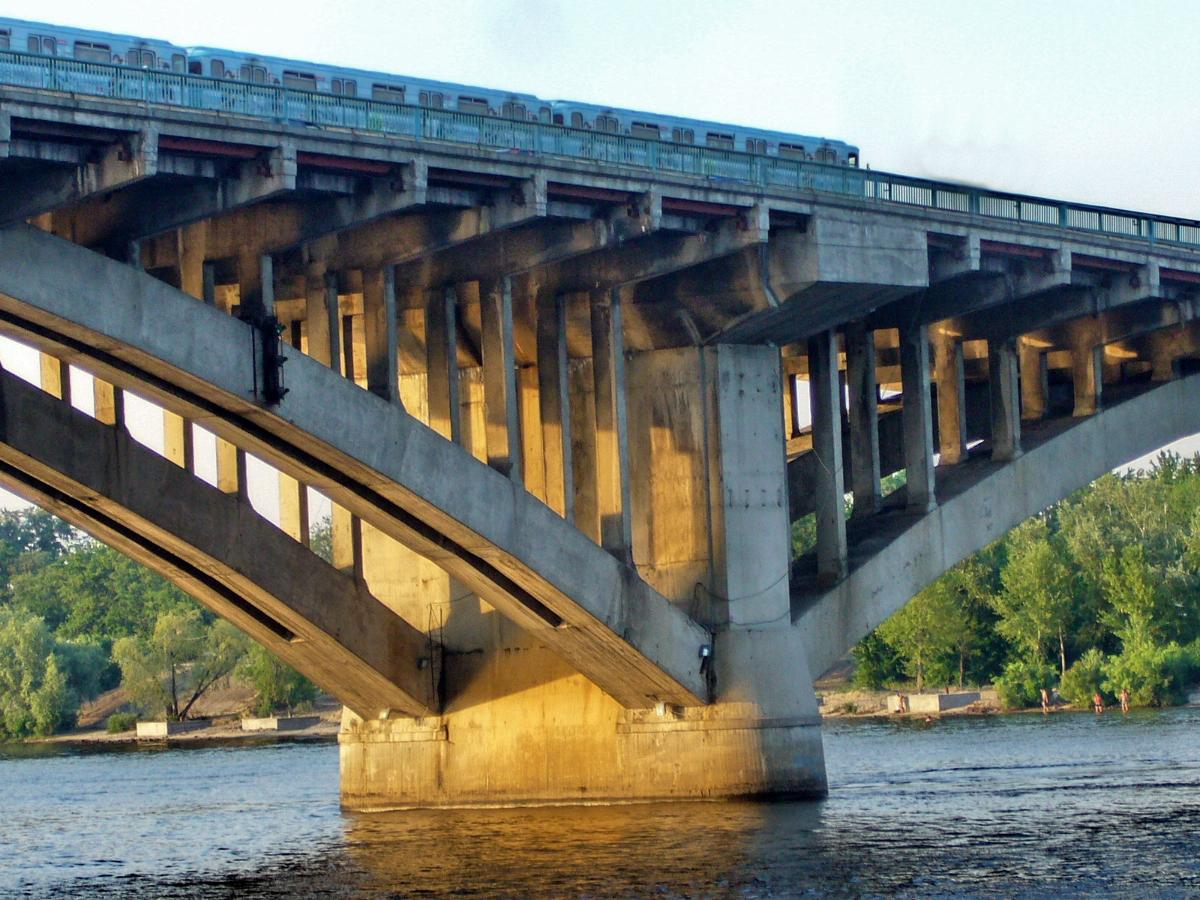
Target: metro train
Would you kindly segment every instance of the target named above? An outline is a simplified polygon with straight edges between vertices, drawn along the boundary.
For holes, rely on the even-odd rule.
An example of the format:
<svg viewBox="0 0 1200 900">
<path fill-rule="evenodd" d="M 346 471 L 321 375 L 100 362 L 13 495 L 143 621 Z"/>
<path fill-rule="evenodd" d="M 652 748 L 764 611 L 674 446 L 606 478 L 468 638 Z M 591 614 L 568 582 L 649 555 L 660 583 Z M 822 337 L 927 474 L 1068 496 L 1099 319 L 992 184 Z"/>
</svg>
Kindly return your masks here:
<svg viewBox="0 0 1200 900">
<path fill-rule="evenodd" d="M 164 41 L 0 17 L 0 50 L 178 73 L 211 78 L 279 86 L 292 90 L 457 111 L 687 145 L 859 167 L 859 148 L 841 141 L 564 100 L 543 100 L 534 95 L 253 54 L 209 47 L 183 47 Z"/>
</svg>

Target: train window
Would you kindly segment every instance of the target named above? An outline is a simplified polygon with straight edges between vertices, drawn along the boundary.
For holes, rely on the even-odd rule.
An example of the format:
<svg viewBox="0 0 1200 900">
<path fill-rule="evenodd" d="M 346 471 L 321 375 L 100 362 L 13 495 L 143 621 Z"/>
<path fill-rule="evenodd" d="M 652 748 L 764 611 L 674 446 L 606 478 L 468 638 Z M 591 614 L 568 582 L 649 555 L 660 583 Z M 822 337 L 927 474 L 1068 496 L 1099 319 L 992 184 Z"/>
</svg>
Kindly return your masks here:
<svg viewBox="0 0 1200 900">
<path fill-rule="evenodd" d="M 30 35 L 27 40 L 27 46 L 28 52 L 36 54 L 56 56 L 57 50 L 55 38 L 35 35 Z"/>
<path fill-rule="evenodd" d="M 190 61 L 187 65 L 187 70 L 190 75 L 203 75 L 203 66 L 201 61 Z"/>
<path fill-rule="evenodd" d="M 0 50 L 6 50 L 10 49 L 10 32 L 6 29 L 0 29 Z"/>
<path fill-rule="evenodd" d="M 634 121 L 630 125 L 630 134 L 635 137 L 656 140 L 661 138 L 660 128 L 654 123 Z"/>
<path fill-rule="evenodd" d="M 595 126 L 596 130 L 610 133 L 619 133 L 619 121 L 615 116 L 605 115 L 598 115 L 595 120 Z"/>
<path fill-rule="evenodd" d="M 443 108 L 444 102 L 444 96 L 442 92 L 430 91 L 424 90 L 419 92 L 419 105 L 437 109 Z"/>
<path fill-rule="evenodd" d="M 289 70 L 284 70 L 282 74 L 282 87 L 308 91 L 316 91 L 316 77 L 314 74 Z"/>
<path fill-rule="evenodd" d="M 186 57 L 182 54 L 173 54 L 171 58 L 171 70 L 178 73 L 182 73 L 186 71 Z"/>
<path fill-rule="evenodd" d="M 847 165 L 857 168 L 859 166 L 859 162 L 858 155 L 853 153 L 848 155 L 847 160 Z"/>
<path fill-rule="evenodd" d="M 677 127 L 672 129 L 672 140 L 676 143 L 681 143 L 690 144 L 694 143 L 694 130 L 689 128 L 681 128 Z"/>
<path fill-rule="evenodd" d="M 706 147 L 729 150 L 735 150 L 734 135 L 729 133 L 708 132 L 706 135 Z"/>
<path fill-rule="evenodd" d="M 781 142 L 778 146 L 778 155 L 782 157 L 787 157 L 799 159 L 806 159 L 806 154 L 803 145 L 791 143 Z"/>
<path fill-rule="evenodd" d="M 459 111 L 485 115 L 490 112 L 487 100 L 484 98 L 459 95 L 457 102 L 457 107 Z"/>
<path fill-rule="evenodd" d="M 268 74 L 266 68 L 263 66 L 248 64 L 243 64 L 240 68 L 240 78 L 245 81 L 260 84 L 266 84 Z"/>
<path fill-rule="evenodd" d="M 405 90 L 404 86 L 387 85 L 377 83 L 372 85 L 372 100 L 403 104 L 405 99 Z"/>
<path fill-rule="evenodd" d="M 586 125 L 584 117 L 581 112 L 576 111 L 571 113 L 571 127 L 583 129 Z"/>
<path fill-rule="evenodd" d="M 226 73 L 225 65 L 222 60 L 214 59 L 210 61 L 210 76 L 216 78 L 224 78 Z"/>
<path fill-rule="evenodd" d="M 766 143 L 765 139 L 747 138 L 745 144 L 746 151 L 751 153 L 766 154 Z"/>
<path fill-rule="evenodd" d="M 552 115 L 550 107 L 540 107 L 538 115 L 538 119 L 540 122 L 549 124 L 552 120 Z"/>
<path fill-rule="evenodd" d="M 506 101 L 502 107 L 502 117 L 524 120 L 526 116 L 525 105 L 511 101 Z"/>
<path fill-rule="evenodd" d="M 357 88 L 356 81 L 352 79 L 334 78 L 332 81 L 332 93 L 336 95 L 350 97 L 355 97 L 357 93 Z"/>
</svg>

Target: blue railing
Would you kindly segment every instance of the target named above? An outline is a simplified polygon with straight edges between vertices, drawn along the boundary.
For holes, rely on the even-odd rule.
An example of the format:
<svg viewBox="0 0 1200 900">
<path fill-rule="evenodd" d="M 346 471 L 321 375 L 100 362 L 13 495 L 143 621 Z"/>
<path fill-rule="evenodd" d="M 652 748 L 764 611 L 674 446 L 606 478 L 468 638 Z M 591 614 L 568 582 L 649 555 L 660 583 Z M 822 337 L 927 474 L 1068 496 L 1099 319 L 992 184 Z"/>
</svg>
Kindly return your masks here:
<svg viewBox="0 0 1200 900">
<path fill-rule="evenodd" d="M 990 191 L 852 167 L 656 141 L 552 125 L 317 93 L 258 84 L 3 51 L 0 55 L 0 84 L 259 117 L 287 123 L 353 129 L 484 148 L 504 153 L 552 155 L 763 187 L 819 191 L 876 202 L 899 204 L 956 212 L 981 217 L 1104 234 L 1145 241 L 1200 247 L 1200 222 Z"/>
</svg>

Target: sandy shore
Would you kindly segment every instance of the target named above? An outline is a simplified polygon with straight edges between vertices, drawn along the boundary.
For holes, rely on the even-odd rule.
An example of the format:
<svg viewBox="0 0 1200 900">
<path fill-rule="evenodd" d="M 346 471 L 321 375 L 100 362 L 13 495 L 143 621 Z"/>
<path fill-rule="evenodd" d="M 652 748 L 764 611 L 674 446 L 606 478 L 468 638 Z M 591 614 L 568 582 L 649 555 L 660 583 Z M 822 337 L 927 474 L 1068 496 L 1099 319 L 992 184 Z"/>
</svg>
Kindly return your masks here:
<svg viewBox="0 0 1200 900">
<path fill-rule="evenodd" d="M 247 732 L 242 730 L 240 717 L 224 717 L 211 720 L 211 724 L 182 733 L 171 735 L 169 739 L 150 740 L 138 739 L 134 730 L 112 734 L 101 728 L 81 728 L 28 742 L 32 743 L 96 745 L 101 744 L 163 743 L 174 744 L 205 743 L 232 743 L 271 740 L 302 741 L 335 741 L 340 725 L 341 714 L 339 710 L 321 710 L 311 715 L 320 715 L 320 721 L 311 727 L 289 731 L 267 731 Z"/>
</svg>

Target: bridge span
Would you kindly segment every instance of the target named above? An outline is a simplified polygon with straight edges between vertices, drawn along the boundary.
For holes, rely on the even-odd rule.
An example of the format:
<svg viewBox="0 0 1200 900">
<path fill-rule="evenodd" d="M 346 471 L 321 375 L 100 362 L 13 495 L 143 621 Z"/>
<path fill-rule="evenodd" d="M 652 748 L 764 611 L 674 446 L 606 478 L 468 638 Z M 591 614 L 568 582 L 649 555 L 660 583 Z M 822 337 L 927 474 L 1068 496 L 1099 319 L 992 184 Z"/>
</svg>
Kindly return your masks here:
<svg viewBox="0 0 1200 900">
<path fill-rule="evenodd" d="M 41 390 L 0 374 L 0 482 L 166 575 L 343 700 L 342 799 L 350 807 L 823 794 L 826 783 L 813 678 L 941 572 L 1095 476 L 1200 427 L 1196 377 L 1200 223 L 849 169 L 360 101 L 335 114 L 299 91 L 215 89 L 206 79 L 125 70 L 0 54 L 0 330 L 41 353 Z M 163 407 L 164 456 L 136 443 L 124 428 L 126 391 Z M 246 495 L 248 454 L 279 471 L 280 527 L 256 514 Z M 333 501 L 333 564 L 309 551 L 308 489 Z M 196 428 L 216 435 L 215 484 L 198 477 Z M 792 560 L 792 523 L 815 515 L 816 551 Z M 71 396 L 71 369 L 92 375 L 91 401 Z M 885 498 L 880 478 L 902 469 L 907 487 Z"/>
</svg>

